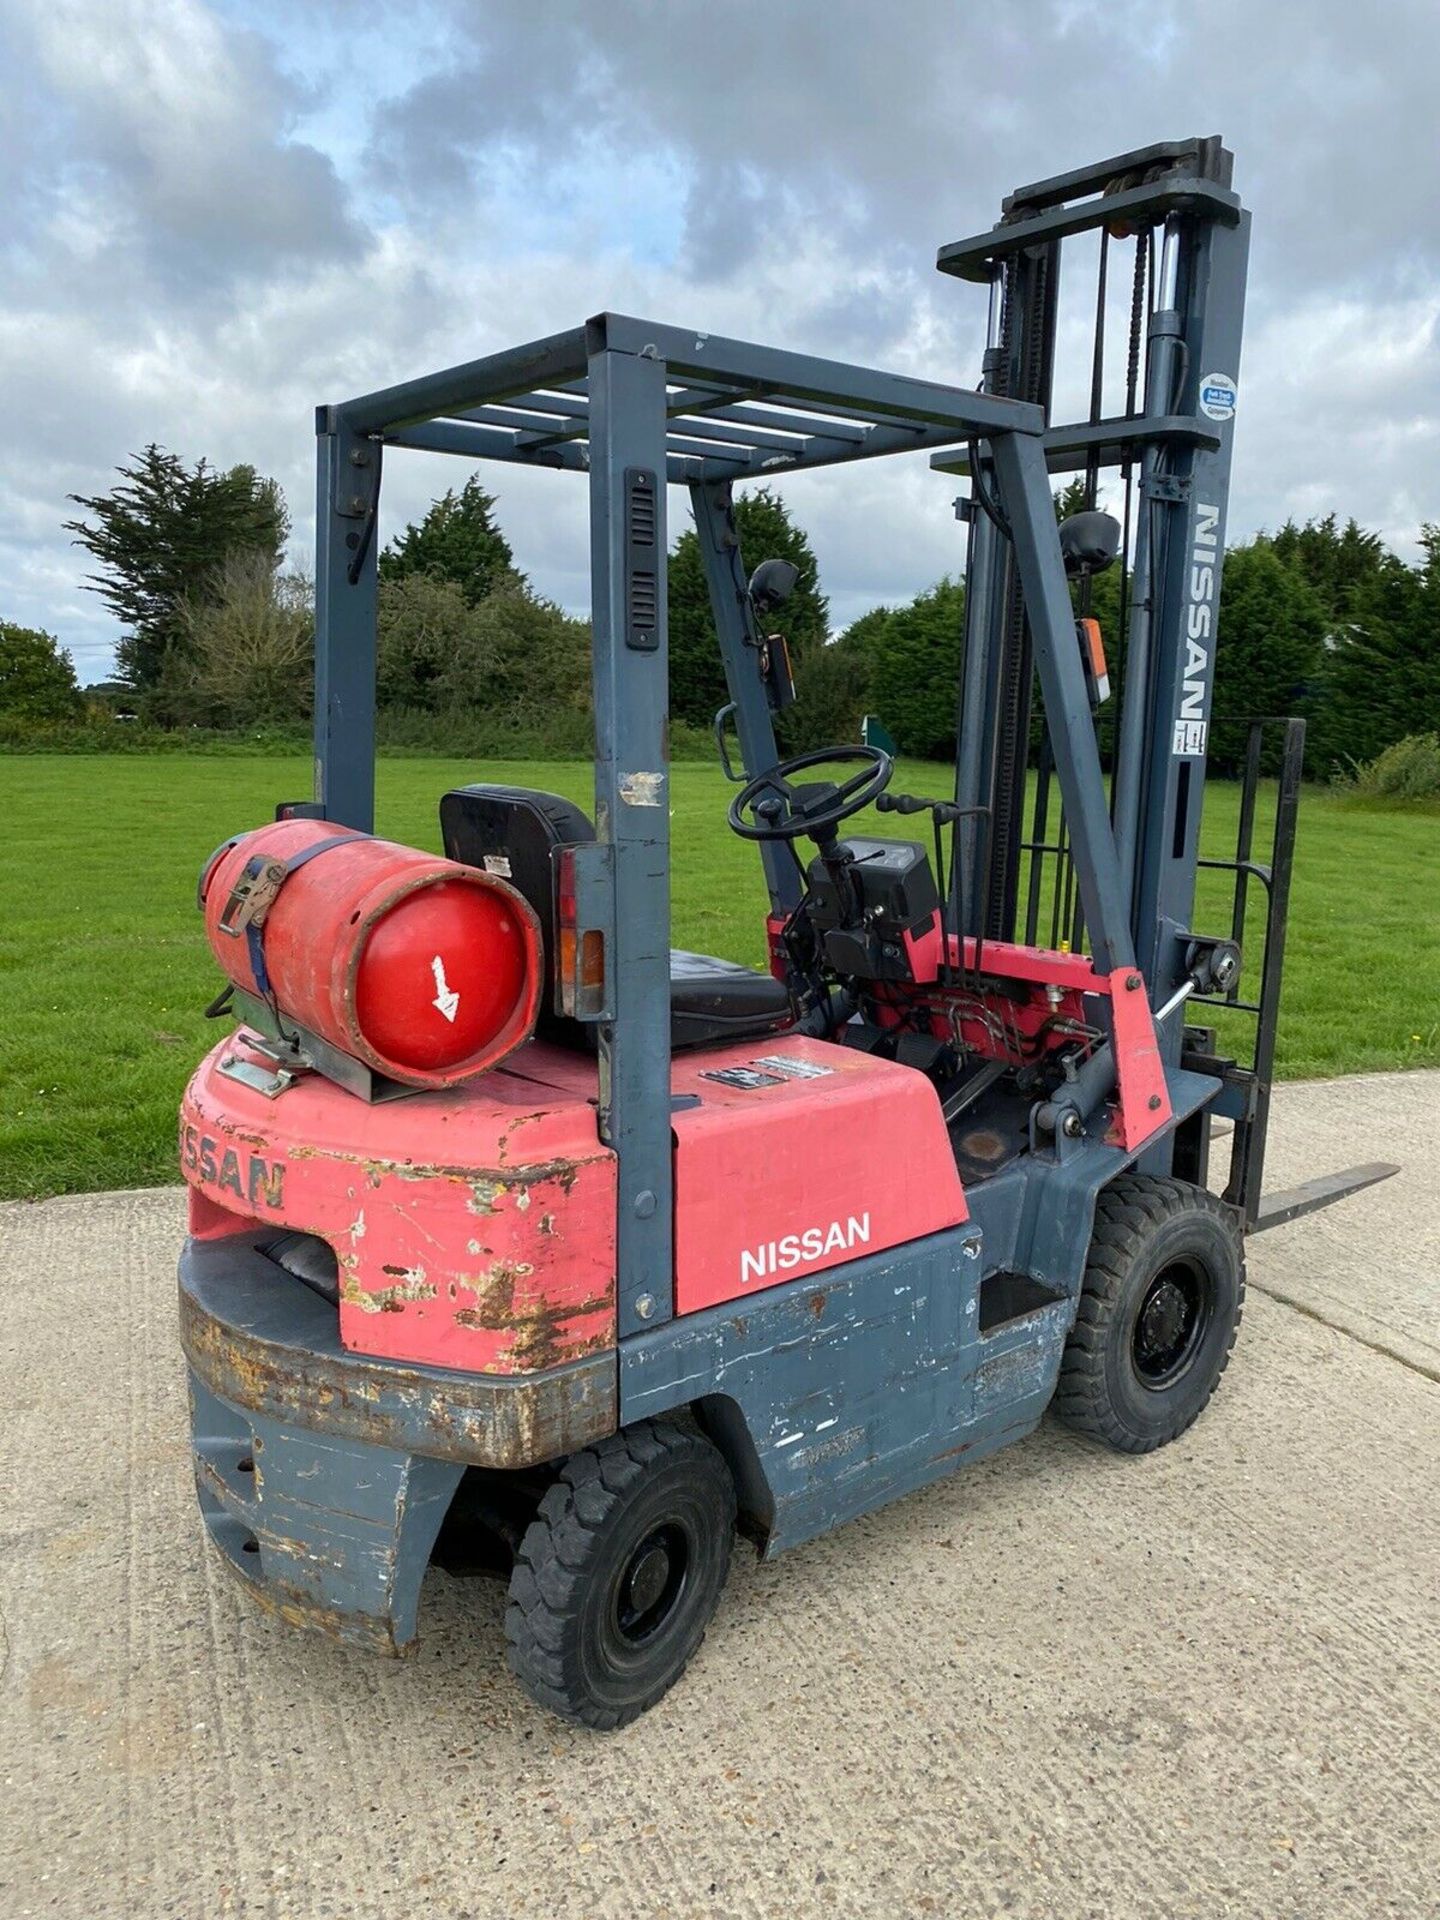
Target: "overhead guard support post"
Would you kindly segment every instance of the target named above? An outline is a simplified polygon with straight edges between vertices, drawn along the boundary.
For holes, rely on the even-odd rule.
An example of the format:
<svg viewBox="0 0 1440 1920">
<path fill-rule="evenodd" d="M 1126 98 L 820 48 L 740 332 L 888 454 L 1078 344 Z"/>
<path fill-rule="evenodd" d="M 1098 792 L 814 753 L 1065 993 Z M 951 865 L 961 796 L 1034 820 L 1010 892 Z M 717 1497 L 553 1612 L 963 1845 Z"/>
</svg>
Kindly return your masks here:
<svg viewBox="0 0 1440 1920">
<path fill-rule="evenodd" d="M 378 515 L 380 444 L 357 433 L 341 410 L 323 407 L 317 411 L 317 490 L 315 627 L 314 795 L 326 818 L 368 832 L 373 830 L 375 777 L 375 689 Z"/>
<path fill-rule="evenodd" d="M 1134 963 L 1126 895 L 1124 891 L 1107 806 L 1102 771 L 1080 654 L 1074 639 L 1074 615 L 1060 549 L 1043 445 L 1039 437 L 1010 433 L 995 436 L 990 446 L 1009 512 L 1013 546 L 1028 615 L 1056 767 L 1070 832 L 1081 905 L 1097 970 L 1105 974 Z"/>
<path fill-rule="evenodd" d="M 669 812 L 665 437 L 666 366 L 660 358 L 599 348 L 588 361 L 592 415 L 590 488 L 597 837 L 610 849 L 613 875 L 612 920 L 605 930 L 607 991 L 612 1017 L 599 1028 L 600 1131 L 617 1156 L 616 1233 L 618 1330 L 621 1338 L 673 1317 L 672 1165 L 670 1107 Z"/>
<path fill-rule="evenodd" d="M 693 485 L 690 490 L 702 561 L 746 775 L 752 777 L 777 765 L 777 752 L 768 699 L 759 672 L 759 635 L 754 625 L 744 562 L 735 526 L 731 483 L 724 481 Z M 772 912 L 790 913 L 801 898 L 800 877 L 786 847 L 761 842 L 760 850 Z"/>
</svg>

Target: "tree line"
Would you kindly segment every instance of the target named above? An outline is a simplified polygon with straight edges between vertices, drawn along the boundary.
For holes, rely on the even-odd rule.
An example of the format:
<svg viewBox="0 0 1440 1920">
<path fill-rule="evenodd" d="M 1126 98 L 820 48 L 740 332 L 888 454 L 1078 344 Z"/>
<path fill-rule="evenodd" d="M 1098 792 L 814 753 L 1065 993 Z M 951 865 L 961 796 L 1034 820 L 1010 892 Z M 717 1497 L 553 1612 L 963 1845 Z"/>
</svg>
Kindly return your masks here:
<svg viewBox="0 0 1440 1920">
<path fill-rule="evenodd" d="M 122 622 L 115 681 L 89 691 L 91 701 L 165 729 L 303 729 L 313 708 L 313 583 L 284 563 L 290 520 L 279 485 L 245 465 L 221 471 L 150 445 L 104 494 L 71 497 L 81 514 L 65 525 L 96 566 L 89 583 Z M 1440 527 L 1425 526 L 1417 564 L 1401 562 L 1375 533 L 1333 515 L 1261 534 L 1227 551 L 1216 659 L 1212 758 L 1221 772 L 1235 765 L 1243 736 L 1233 717 L 1300 713 L 1308 720 L 1308 770 L 1319 777 L 1371 761 L 1404 737 L 1440 731 Z M 587 751 L 591 728 L 588 624 L 534 591 L 495 519 L 495 499 L 472 477 L 390 541 L 380 553 L 377 696 L 384 737 L 416 746 L 457 720 L 559 752 Z M 872 609 L 835 636 L 811 544 L 775 491 L 763 486 L 736 498 L 736 524 L 747 565 L 778 555 L 799 568 L 796 591 L 773 620 L 789 642 L 799 698 L 778 728 L 790 750 L 856 738 L 863 714 L 877 715 L 905 753 L 942 759 L 953 752 L 964 612 L 964 583 L 947 577 L 903 604 Z M 726 696 L 696 534 L 682 531 L 669 560 L 671 715 L 680 728 L 707 729 Z M 79 717 L 87 704 L 68 656 L 53 636 L 0 621 L 0 723 L 52 727 Z M 1100 619 L 1114 661 L 1123 646 L 1120 570 L 1091 582 L 1088 609 Z M 1081 504 L 1075 485 L 1056 499 L 1060 515 Z"/>
</svg>

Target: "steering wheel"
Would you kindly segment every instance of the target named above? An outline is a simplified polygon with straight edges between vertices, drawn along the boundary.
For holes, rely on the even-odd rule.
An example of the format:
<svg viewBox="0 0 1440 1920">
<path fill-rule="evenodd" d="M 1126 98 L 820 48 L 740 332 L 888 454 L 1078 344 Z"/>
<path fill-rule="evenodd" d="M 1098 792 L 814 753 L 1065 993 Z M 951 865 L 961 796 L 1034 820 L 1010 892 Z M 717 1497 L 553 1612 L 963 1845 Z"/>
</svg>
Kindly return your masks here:
<svg viewBox="0 0 1440 1920">
<path fill-rule="evenodd" d="M 818 749 L 789 759 L 752 778 L 733 799 L 728 810 L 728 824 L 739 837 L 762 842 L 790 842 L 804 835 L 823 840 L 843 821 L 866 807 L 887 787 L 895 770 L 892 756 L 875 746 L 856 745 Z M 791 784 L 795 776 L 817 766 L 860 762 L 860 770 L 839 784 L 827 781 L 796 787 Z"/>
</svg>

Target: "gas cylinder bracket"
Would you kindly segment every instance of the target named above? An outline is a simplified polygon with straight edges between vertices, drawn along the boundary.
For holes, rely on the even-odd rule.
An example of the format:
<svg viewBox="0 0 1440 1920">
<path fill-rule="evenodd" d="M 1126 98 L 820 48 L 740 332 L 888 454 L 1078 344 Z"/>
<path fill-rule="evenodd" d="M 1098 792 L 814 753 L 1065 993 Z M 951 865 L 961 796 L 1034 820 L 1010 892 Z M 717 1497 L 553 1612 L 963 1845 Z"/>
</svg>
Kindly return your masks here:
<svg viewBox="0 0 1440 1920">
<path fill-rule="evenodd" d="M 313 1071 L 313 1062 L 308 1058 L 295 1038 L 281 1033 L 269 1010 L 246 994 L 236 992 L 237 1009 L 247 1023 L 237 1036 L 258 1059 L 246 1057 L 233 1049 L 222 1054 L 217 1068 L 221 1075 L 262 1094 L 267 1099 L 276 1099 L 302 1076 Z M 252 1008 L 256 1017 L 252 1022 L 247 1018 Z"/>
<path fill-rule="evenodd" d="M 254 995 L 238 987 L 234 989 L 233 1009 L 245 1047 L 270 1064 L 270 1070 L 235 1053 L 222 1057 L 218 1071 L 274 1099 L 305 1074 L 316 1073 L 372 1105 L 386 1103 L 421 1091 L 384 1075 L 287 1016 L 282 1020 L 276 1010 Z"/>
<path fill-rule="evenodd" d="M 301 1075 L 312 1070 L 307 1065 L 286 1066 L 276 1063 L 271 1070 L 256 1061 L 248 1060 L 235 1055 L 225 1055 L 220 1062 L 218 1070 L 221 1075 L 257 1092 L 269 1100 L 277 1098 L 296 1082 Z M 274 1058 L 267 1053 L 266 1058 Z"/>
</svg>

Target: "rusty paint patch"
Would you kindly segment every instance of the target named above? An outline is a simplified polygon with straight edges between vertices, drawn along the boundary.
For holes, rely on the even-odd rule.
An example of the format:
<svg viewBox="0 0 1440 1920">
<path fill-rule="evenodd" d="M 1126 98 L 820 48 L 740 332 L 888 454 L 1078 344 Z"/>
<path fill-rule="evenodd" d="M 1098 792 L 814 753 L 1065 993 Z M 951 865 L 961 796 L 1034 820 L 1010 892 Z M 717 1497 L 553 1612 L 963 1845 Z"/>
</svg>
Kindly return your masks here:
<svg viewBox="0 0 1440 1920">
<path fill-rule="evenodd" d="M 313 1631 L 338 1644 L 356 1647 L 391 1658 L 402 1658 L 416 1647 L 418 1635 L 402 1645 L 395 1639 L 393 1621 L 357 1612 L 347 1613 L 319 1604 L 290 1585 L 267 1575 L 261 1581 L 237 1565 L 230 1555 L 216 1548 L 218 1559 L 258 1607 L 292 1627 Z"/>
<path fill-rule="evenodd" d="M 534 1271 L 528 1264 L 499 1262 L 485 1275 L 462 1279 L 475 1292 L 475 1303 L 454 1312 L 455 1323 L 466 1330 L 513 1334 L 510 1358 L 525 1370 L 542 1370 L 601 1350 L 611 1344 L 608 1328 L 595 1337 L 565 1337 L 563 1331 L 571 1322 L 614 1310 L 613 1287 L 578 1302 L 536 1301 L 517 1306 L 516 1282 Z"/>
<path fill-rule="evenodd" d="M 182 1278 L 181 1329 L 186 1358 L 202 1380 L 226 1402 L 288 1424 L 314 1428 L 344 1438 L 493 1467 L 514 1468 L 558 1457 L 614 1430 L 617 1416 L 615 1368 L 603 1362 L 594 1376 L 552 1375 L 526 1379 L 523 1375 L 473 1374 L 441 1382 L 422 1370 L 369 1361 L 357 1355 L 326 1355 L 259 1340 L 243 1328 L 229 1326 L 201 1305 Z M 583 1354 L 614 1351 L 612 1337 L 583 1342 Z M 578 1361 L 583 1355 L 579 1343 L 562 1358 Z M 251 1450 L 259 1455 L 263 1437 L 256 1435 Z"/>
<path fill-rule="evenodd" d="M 491 1169 L 403 1160 L 391 1161 L 349 1153 L 335 1148 L 288 1142 L 284 1150 L 289 1158 L 358 1166 L 371 1186 L 379 1186 L 387 1176 L 414 1182 L 441 1180 L 470 1185 L 478 1194 L 488 1191 L 496 1197 L 511 1189 L 527 1189 L 552 1181 L 568 1193 L 575 1183 L 582 1166 L 609 1159 L 609 1149 L 603 1149 L 581 1161 L 563 1158 L 527 1165 Z"/>
<path fill-rule="evenodd" d="M 385 1266 L 384 1273 L 403 1276 L 390 1286 L 376 1289 L 366 1289 L 353 1271 L 346 1271 L 340 1286 L 340 1301 L 365 1313 L 398 1312 L 407 1304 L 435 1298 L 437 1294 L 437 1287 L 427 1280 L 424 1268 L 407 1269 L 395 1266 Z"/>
</svg>

